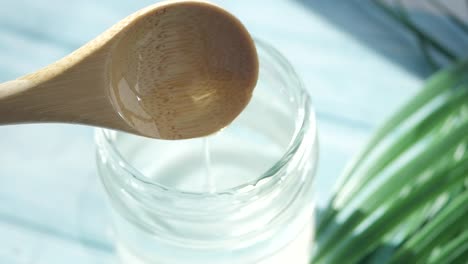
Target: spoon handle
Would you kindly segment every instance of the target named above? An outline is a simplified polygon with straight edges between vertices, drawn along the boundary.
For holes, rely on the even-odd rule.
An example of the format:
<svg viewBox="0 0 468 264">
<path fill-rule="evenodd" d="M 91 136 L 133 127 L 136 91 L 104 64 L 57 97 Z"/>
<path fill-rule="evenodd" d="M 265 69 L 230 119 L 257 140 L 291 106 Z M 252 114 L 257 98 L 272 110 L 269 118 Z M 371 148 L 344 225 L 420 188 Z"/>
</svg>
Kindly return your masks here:
<svg viewBox="0 0 468 264">
<path fill-rule="evenodd" d="M 0 83 L 0 124 L 6 124 L 23 123 L 32 122 L 39 118 L 37 109 L 35 109 L 41 101 L 41 97 L 32 97 L 28 96 L 31 90 L 35 87 L 34 83 L 28 80 L 23 80 L 19 79 L 17 80 L 9 81 L 4 83 Z M 37 100 L 37 103 L 33 102 Z"/>
<path fill-rule="evenodd" d="M 65 123 L 75 123 L 119 129 L 134 133 L 134 130 L 127 125 L 113 108 L 108 98 L 106 86 L 108 82 L 105 67 L 105 63 L 109 46 L 102 37 L 96 41 L 91 42 L 64 58 L 40 70 L 17 79 L 0 84 L 0 125 L 27 123 L 46 123 L 50 122 Z"/>
<path fill-rule="evenodd" d="M 95 75 L 86 74 L 81 68 L 80 70 L 68 69 L 60 74 L 51 76 L 47 69 L 46 69 L 16 80 L 0 83 L 0 125 L 24 123 L 42 123 L 46 122 L 77 123 L 105 126 L 110 126 L 116 121 L 120 121 L 120 117 L 109 110 L 111 106 L 105 104 L 108 100 L 106 94 L 101 89 L 97 89 L 100 82 L 105 81 Z M 90 92 L 91 88 L 95 91 Z"/>
</svg>

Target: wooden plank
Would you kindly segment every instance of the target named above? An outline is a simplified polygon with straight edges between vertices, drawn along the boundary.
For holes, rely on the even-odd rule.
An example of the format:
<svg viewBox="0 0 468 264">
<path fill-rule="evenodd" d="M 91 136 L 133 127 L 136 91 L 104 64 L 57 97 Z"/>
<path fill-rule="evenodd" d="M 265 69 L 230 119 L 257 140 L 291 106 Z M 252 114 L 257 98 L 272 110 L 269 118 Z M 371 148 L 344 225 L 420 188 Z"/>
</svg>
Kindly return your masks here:
<svg viewBox="0 0 468 264">
<path fill-rule="evenodd" d="M 0 233 L 2 237 L 0 240 L 0 263 L 11 264 L 52 264 L 75 263 L 100 264 L 106 264 L 115 263 L 115 258 L 112 251 L 104 251 L 91 248 L 84 244 L 63 240 L 54 236 L 46 235 L 42 233 L 31 232 L 31 230 L 23 229 L 17 225 L 13 225 L 2 223 L 0 226 Z"/>
<path fill-rule="evenodd" d="M 40 232 L 72 241 L 85 241 L 99 248 L 109 248 L 109 237 L 110 227 L 107 215 L 107 205 L 97 177 L 95 168 L 92 129 L 88 127 L 60 125 L 26 125 L 2 127 L 0 131 L 0 144 L 2 148 L 0 154 L 0 223 L 17 224 L 36 232 Z"/>
</svg>

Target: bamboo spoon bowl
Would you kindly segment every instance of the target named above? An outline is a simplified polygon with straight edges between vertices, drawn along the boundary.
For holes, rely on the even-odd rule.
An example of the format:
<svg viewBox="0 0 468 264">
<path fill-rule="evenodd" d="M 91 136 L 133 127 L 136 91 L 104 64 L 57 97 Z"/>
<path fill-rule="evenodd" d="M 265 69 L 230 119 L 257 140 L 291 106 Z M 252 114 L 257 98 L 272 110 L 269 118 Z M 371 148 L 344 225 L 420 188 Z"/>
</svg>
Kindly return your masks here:
<svg viewBox="0 0 468 264">
<path fill-rule="evenodd" d="M 143 9 L 124 19 L 90 42 L 64 58 L 38 71 L 15 80 L 0 84 L 0 124 L 52 122 L 77 123 L 110 128 L 150 137 L 164 139 L 183 139 L 203 136 L 216 132 L 229 124 L 248 104 L 258 77 L 258 59 L 252 39 L 246 29 L 235 17 L 219 7 L 203 1 L 166 1 Z"/>
</svg>

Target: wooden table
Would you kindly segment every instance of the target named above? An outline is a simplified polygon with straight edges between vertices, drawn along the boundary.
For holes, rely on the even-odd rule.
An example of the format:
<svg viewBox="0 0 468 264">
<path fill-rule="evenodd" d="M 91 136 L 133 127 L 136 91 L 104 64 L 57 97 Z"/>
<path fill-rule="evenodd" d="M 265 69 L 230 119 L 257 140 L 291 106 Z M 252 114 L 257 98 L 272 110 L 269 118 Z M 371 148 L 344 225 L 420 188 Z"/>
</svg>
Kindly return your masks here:
<svg viewBox="0 0 468 264">
<path fill-rule="evenodd" d="M 356 23 L 360 39 L 326 17 L 327 12 L 335 12 L 330 5 L 308 5 L 307 1 L 267 0 L 217 1 L 238 16 L 257 37 L 274 45 L 289 59 L 303 79 L 313 99 L 317 112 L 320 137 L 320 163 L 317 178 L 317 198 L 322 205 L 330 193 L 332 184 L 347 161 L 363 144 L 375 127 L 393 110 L 419 89 L 423 78 L 428 72 L 427 66 L 412 37 L 398 29 L 385 31 L 389 28 L 397 28 L 396 24 L 389 22 L 383 29 L 379 23 Z M 47 124 L 47 125 L 0 126 L 0 263 L 10 264 L 31 263 L 41 264 L 86 263 L 113 263 L 113 250 L 106 200 L 98 180 L 94 161 L 93 128 L 83 126 Z M 122 18 L 155 1 L 111 0 L 52 0 L 48 1 L 20 0 L 2 0 L 0 6 L 0 82 L 12 79 L 53 62 L 85 43 Z M 337 5 L 336 11 L 346 17 L 350 11 Z M 385 53 L 377 51 L 361 39 L 366 38 Z"/>
</svg>

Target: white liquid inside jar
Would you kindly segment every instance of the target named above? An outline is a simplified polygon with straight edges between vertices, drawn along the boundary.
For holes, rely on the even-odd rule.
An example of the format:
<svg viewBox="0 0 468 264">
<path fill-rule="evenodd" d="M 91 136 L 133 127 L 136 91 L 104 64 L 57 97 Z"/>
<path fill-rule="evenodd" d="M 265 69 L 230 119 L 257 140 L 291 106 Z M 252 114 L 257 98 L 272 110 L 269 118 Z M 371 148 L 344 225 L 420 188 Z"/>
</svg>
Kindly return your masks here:
<svg viewBox="0 0 468 264">
<path fill-rule="evenodd" d="M 315 129 L 315 121 L 309 100 L 295 74 L 285 59 L 269 46 L 256 42 L 260 59 L 260 78 L 251 101 L 243 113 L 226 129 L 205 139 L 174 141 L 155 140 L 102 129 L 97 132 L 98 154 L 98 165 L 102 180 L 114 209 L 114 220 L 117 252 L 122 263 L 129 264 L 161 263 L 166 264 L 203 263 L 244 264 L 309 263 L 313 233 L 313 177 L 315 169 L 317 147 Z"/>
</svg>

